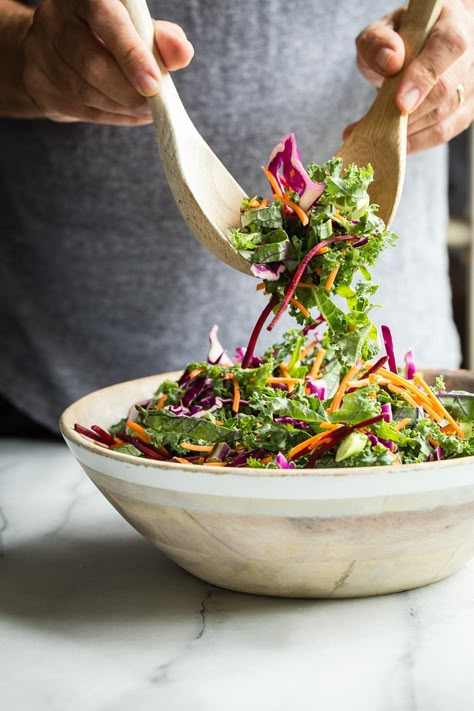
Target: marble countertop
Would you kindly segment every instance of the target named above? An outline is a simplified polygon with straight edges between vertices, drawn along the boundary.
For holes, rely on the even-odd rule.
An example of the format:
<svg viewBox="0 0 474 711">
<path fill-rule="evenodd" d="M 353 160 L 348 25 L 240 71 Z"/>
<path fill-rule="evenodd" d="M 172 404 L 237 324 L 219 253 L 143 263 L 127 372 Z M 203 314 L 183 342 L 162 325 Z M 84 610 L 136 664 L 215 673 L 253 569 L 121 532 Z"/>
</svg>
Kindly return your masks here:
<svg viewBox="0 0 474 711">
<path fill-rule="evenodd" d="M 258 597 L 230 592 L 199 581 L 176 566 L 147 543 L 118 515 L 88 479 L 62 443 L 4 440 L 0 442 L 0 702 L 5 711 L 306 711 L 469 711 L 474 708 L 474 561 L 453 577 L 423 589 L 376 598 L 347 600 L 298 600 Z"/>
</svg>

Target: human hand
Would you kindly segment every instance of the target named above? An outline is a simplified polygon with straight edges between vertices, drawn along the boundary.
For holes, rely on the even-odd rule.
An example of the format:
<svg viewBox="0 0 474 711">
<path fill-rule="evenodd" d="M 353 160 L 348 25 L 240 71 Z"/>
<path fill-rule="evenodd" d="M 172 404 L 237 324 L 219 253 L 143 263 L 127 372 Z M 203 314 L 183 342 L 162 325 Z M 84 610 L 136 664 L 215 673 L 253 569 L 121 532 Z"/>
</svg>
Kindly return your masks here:
<svg viewBox="0 0 474 711">
<path fill-rule="evenodd" d="M 408 129 L 408 153 L 414 153 L 447 142 L 469 126 L 474 116 L 474 0 L 450 0 L 444 4 L 439 18 L 419 55 L 406 70 L 397 92 L 396 102 L 402 112 L 409 114 Z M 397 32 L 407 8 L 400 8 L 365 28 L 356 39 L 358 66 L 363 75 L 376 86 L 380 86 L 384 77 L 394 75 L 402 68 L 405 55 L 404 43 Z M 345 128 L 343 135 L 344 139 L 354 129 L 356 123 Z"/>
<path fill-rule="evenodd" d="M 139 37 L 125 8 L 119 0 L 46 0 L 35 11 L 31 25 L 23 43 L 24 66 L 23 73 L 24 88 L 30 98 L 46 118 L 61 122 L 82 121 L 116 125 L 139 125 L 152 122 L 151 114 L 145 97 L 155 95 L 159 89 L 160 71 L 152 54 Z M 181 69 L 190 63 L 194 50 L 179 25 L 163 21 L 155 21 L 155 37 L 163 62 L 169 70 Z"/>
</svg>

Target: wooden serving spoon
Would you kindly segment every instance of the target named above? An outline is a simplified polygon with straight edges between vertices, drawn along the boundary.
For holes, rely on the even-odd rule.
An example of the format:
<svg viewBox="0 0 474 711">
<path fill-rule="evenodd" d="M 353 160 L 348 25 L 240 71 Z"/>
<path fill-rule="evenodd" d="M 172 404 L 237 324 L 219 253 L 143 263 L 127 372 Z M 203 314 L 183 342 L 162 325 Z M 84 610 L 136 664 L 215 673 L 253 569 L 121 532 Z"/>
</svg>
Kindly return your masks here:
<svg viewBox="0 0 474 711">
<path fill-rule="evenodd" d="M 154 38 L 154 28 L 146 0 L 122 0 L 140 37 L 153 53 L 161 70 L 162 80 L 158 94 L 148 99 L 152 113 L 161 160 L 168 182 L 177 204 L 192 233 L 206 248 L 222 261 L 240 271 L 250 275 L 250 264 L 243 259 L 227 240 L 226 229 L 240 224 L 240 206 L 245 193 L 213 152 L 194 126 L 183 105 L 172 80 L 158 52 Z"/>
<path fill-rule="evenodd" d="M 384 79 L 382 86 L 368 112 L 348 137 L 336 155 L 343 158 L 344 165 L 354 164 L 364 166 L 370 163 L 374 170 L 374 181 L 369 187 L 370 201 L 379 205 L 379 215 L 388 227 L 393 220 L 401 195 L 405 174 L 407 146 L 407 131 L 408 115 L 402 113 L 396 104 L 395 97 L 405 69 L 420 52 L 442 9 L 443 0 L 411 0 L 399 31 L 405 44 L 406 57 L 402 70 L 397 75 Z"/>
</svg>

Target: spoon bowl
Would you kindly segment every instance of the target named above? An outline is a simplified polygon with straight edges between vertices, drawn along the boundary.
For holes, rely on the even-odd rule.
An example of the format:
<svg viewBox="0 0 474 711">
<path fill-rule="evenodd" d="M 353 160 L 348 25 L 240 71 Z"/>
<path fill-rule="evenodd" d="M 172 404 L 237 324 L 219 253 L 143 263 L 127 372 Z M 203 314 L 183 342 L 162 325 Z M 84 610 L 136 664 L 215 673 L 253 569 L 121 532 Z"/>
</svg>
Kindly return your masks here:
<svg viewBox="0 0 474 711">
<path fill-rule="evenodd" d="M 174 198 L 190 230 L 206 249 L 228 265 L 246 274 L 250 274 L 250 265 L 241 257 L 228 240 L 226 233 L 229 228 L 239 225 L 241 203 L 246 194 L 214 153 L 193 124 L 184 107 L 170 75 L 159 56 L 154 37 L 154 28 L 146 0 L 123 0 L 138 34 L 154 55 L 160 68 L 162 76 L 160 92 L 147 100 L 152 112 L 161 161 Z"/>
<path fill-rule="evenodd" d="M 408 115 L 401 112 L 396 103 L 395 98 L 405 69 L 420 52 L 432 28 L 439 16 L 443 4 L 442 0 L 411 0 L 399 31 L 405 45 L 405 60 L 402 70 L 395 76 L 386 78 L 367 114 L 357 125 L 336 154 L 343 159 L 344 165 L 354 164 L 364 166 L 370 163 L 374 170 L 374 182 L 368 187 L 371 202 L 379 205 L 379 215 L 388 227 L 393 221 L 401 195 L 405 176 L 407 145 L 407 131 Z"/>
</svg>

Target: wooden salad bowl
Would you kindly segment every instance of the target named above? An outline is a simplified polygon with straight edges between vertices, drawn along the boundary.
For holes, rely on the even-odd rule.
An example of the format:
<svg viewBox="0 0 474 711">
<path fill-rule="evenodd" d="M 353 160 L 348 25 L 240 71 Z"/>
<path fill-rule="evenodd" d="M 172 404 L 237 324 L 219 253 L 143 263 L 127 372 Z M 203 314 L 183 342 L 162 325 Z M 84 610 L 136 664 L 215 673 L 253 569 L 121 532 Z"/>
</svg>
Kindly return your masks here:
<svg viewBox="0 0 474 711">
<path fill-rule="evenodd" d="M 67 408 L 61 418 L 61 431 L 71 451 L 90 479 L 124 518 L 153 545 L 193 575 L 215 585 L 242 592 L 264 595 L 312 598 L 333 598 L 372 596 L 415 588 L 443 579 L 461 568 L 474 554 L 474 456 L 419 464 L 352 468 L 348 469 L 272 470 L 209 467 L 148 460 L 104 449 L 73 430 L 75 424 L 110 426 L 124 416 L 131 404 L 148 398 L 163 380 L 179 377 L 180 373 L 167 373 L 113 385 L 87 395 Z M 424 371 L 425 378 L 433 380 L 435 373 L 444 373 L 447 388 L 474 391 L 474 371 Z"/>
</svg>

